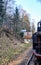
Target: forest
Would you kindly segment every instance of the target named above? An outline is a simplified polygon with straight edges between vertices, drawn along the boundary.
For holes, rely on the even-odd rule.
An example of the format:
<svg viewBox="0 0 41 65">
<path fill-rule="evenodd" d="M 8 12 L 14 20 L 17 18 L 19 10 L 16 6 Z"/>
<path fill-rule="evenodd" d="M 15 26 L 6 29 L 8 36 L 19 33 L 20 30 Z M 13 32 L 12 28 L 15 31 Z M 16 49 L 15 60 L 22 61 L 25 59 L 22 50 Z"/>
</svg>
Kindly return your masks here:
<svg viewBox="0 0 41 65">
<path fill-rule="evenodd" d="M 28 32 L 32 31 L 34 34 L 35 29 L 35 25 L 34 22 L 30 22 L 31 18 L 30 20 L 30 14 L 28 13 L 23 9 L 21 9 L 23 8 L 18 6 L 17 8 L 16 3 L 16 1 L 14 0 L 10 1 L 12 0 L 3 0 L 5 1 L 1 0 L 0 1 L 0 30 L 4 29 L 9 31 L 11 33 L 16 35 L 17 37 L 19 35 L 21 30 L 24 29 L 26 29 L 27 33 Z M 10 5 L 11 5 L 11 6 L 10 7 Z M 31 25 L 31 23 L 32 23 L 32 24 Z"/>
</svg>

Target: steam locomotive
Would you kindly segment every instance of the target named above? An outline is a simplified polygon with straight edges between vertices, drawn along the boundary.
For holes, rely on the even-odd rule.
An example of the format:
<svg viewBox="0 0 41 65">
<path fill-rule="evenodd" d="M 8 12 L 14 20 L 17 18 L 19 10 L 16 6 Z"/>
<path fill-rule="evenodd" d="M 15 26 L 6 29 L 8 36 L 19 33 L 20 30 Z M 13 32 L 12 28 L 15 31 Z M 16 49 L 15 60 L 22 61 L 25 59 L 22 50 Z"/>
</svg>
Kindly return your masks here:
<svg viewBox="0 0 41 65">
<path fill-rule="evenodd" d="M 37 59 L 37 60 L 39 64 L 40 65 L 41 65 L 41 21 L 39 21 L 37 25 L 37 32 L 36 32 L 32 35 L 33 45 L 33 53 Z M 37 64 L 36 63 L 36 65 L 37 65 Z"/>
</svg>

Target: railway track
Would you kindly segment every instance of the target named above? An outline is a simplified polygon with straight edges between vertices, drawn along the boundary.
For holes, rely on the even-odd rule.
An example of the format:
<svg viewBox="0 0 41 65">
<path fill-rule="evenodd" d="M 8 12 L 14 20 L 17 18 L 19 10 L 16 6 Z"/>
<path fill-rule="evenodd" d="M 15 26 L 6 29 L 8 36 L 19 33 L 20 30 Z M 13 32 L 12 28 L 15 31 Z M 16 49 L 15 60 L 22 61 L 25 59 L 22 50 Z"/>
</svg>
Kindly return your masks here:
<svg viewBox="0 0 41 65">
<path fill-rule="evenodd" d="M 26 64 L 26 65 L 41 65 L 41 63 L 39 64 L 37 61 L 36 56 L 35 58 L 34 54 L 32 54 L 27 63 Z"/>
<path fill-rule="evenodd" d="M 34 56 L 33 53 L 26 64 L 27 65 L 34 65 Z"/>
</svg>

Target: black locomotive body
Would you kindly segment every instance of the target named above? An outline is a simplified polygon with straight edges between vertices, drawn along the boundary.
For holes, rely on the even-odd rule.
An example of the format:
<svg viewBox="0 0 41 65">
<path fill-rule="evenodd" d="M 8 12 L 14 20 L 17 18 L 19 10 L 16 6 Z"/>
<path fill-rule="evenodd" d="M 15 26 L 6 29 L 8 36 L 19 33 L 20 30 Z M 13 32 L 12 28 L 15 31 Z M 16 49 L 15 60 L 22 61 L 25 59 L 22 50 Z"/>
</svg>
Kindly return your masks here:
<svg viewBox="0 0 41 65">
<path fill-rule="evenodd" d="M 36 58 L 40 60 L 41 63 L 41 20 L 39 23 L 38 21 L 37 31 L 38 32 L 36 32 L 32 35 L 33 45 L 33 52 Z"/>
</svg>

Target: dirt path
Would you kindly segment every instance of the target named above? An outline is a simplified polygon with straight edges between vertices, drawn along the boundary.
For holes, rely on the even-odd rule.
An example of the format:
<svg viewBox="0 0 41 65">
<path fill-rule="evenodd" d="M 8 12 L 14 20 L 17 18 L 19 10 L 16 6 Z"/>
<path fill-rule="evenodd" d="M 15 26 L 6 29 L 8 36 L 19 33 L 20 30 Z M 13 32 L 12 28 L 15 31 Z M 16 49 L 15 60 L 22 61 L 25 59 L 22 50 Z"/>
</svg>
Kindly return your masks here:
<svg viewBox="0 0 41 65">
<path fill-rule="evenodd" d="M 25 52 L 24 50 L 24 54 L 23 52 L 18 58 L 15 58 L 17 59 L 12 61 L 7 65 L 17 65 L 22 61 L 24 61 L 22 60 L 26 58 L 24 57 L 26 57 L 28 52 L 29 52 L 32 47 L 28 48 Z"/>
</svg>

